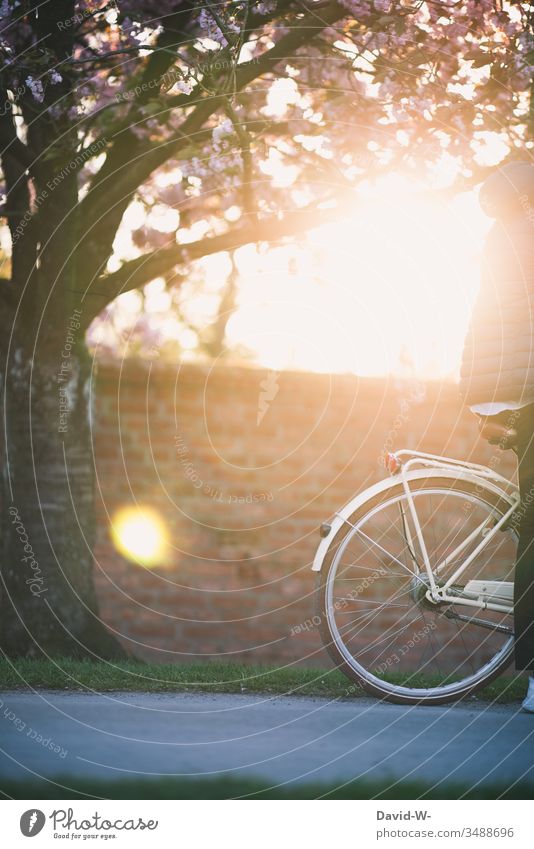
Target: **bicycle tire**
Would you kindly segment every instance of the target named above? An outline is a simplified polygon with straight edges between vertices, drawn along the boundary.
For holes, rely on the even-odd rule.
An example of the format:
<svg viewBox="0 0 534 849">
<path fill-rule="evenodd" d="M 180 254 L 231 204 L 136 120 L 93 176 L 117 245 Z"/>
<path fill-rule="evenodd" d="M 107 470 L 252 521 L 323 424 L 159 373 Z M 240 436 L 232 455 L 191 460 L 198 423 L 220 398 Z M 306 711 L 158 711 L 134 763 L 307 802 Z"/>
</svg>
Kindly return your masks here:
<svg viewBox="0 0 534 849">
<path fill-rule="evenodd" d="M 379 685 L 373 676 L 363 674 L 349 664 L 337 645 L 331 630 L 327 611 L 326 596 L 329 576 L 337 550 L 358 520 L 376 507 L 386 503 L 404 492 L 401 482 L 392 477 L 392 485 L 360 505 L 348 519 L 351 524 L 344 523 L 334 536 L 325 555 L 321 570 L 317 575 L 317 581 L 315 593 L 315 609 L 319 620 L 318 629 L 324 646 L 336 667 L 351 680 L 356 682 L 366 692 L 384 701 L 402 704 L 444 704 L 460 700 L 482 688 L 501 675 L 510 664 L 513 658 L 513 636 L 501 658 L 490 671 L 479 679 L 464 686 L 459 683 L 456 691 L 449 687 L 446 693 L 428 691 L 424 693 L 418 692 L 414 695 L 404 692 L 404 688 L 385 682 Z M 475 497 L 502 515 L 509 509 L 509 503 L 504 496 L 500 496 L 491 489 L 484 486 L 484 479 L 474 482 L 441 476 L 438 471 L 410 483 L 410 489 L 414 492 L 429 489 L 429 484 Z"/>
</svg>

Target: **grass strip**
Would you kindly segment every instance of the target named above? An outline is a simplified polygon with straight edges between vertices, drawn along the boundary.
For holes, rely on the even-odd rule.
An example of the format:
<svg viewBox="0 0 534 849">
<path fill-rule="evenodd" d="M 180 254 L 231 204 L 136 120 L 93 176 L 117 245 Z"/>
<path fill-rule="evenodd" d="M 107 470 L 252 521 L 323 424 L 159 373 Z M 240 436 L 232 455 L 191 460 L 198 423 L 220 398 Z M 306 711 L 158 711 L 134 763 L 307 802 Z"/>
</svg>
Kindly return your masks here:
<svg viewBox="0 0 534 849">
<path fill-rule="evenodd" d="M 357 699 L 367 695 L 356 683 L 352 682 L 336 669 L 314 669 L 291 666 L 281 668 L 209 662 L 193 664 L 153 664 L 134 661 L 120 662 L 97 662 L 59 658 L 54 660 L 18 659 L 13 661 L 0 658 L 0 688 L 4 690 L 47 689 L 81 692 L 106 692 L 113 691 L 146 692 L 262 693 L 266 694 L 316 696 L 334 699 Z M 472 701 L 494 702 L 504 704 L 520 701 L 525 695 L 526 677 L 519 673 L 515 676 L 502 676 L 467 700 Z M 409 686 L 432 686 L 433 678 L 428 675 L 416 675 Z M 401 677 L 390 675 L 387 680 L 401 684 Z"/>
</svg>

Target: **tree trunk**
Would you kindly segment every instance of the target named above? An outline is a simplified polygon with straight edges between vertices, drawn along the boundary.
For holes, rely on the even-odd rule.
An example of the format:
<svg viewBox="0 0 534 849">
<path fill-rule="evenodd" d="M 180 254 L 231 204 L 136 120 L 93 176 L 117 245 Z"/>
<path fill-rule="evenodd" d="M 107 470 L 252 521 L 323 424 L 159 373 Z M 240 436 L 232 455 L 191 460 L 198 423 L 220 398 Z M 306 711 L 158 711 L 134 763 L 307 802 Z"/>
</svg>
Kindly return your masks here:
<svg viewBox="0 0 534 849">
<path fill-rule="evenodd" d="M 1 530 L 2 538 L 2 565 L 0 631 L 0 649 L 9 656 L 57 656 L 101 658 L 126 658 L 128 653 L 100 621 L 93 582 L 94 498 L 94 465 L 91 428 L 91 361 L 83 340 L 83 331 L 76 328 L 78 316 L 75 311 L 38 353 L 23 344 L 11 350 L 4 375 L 4 463 Z"/>
</svg>

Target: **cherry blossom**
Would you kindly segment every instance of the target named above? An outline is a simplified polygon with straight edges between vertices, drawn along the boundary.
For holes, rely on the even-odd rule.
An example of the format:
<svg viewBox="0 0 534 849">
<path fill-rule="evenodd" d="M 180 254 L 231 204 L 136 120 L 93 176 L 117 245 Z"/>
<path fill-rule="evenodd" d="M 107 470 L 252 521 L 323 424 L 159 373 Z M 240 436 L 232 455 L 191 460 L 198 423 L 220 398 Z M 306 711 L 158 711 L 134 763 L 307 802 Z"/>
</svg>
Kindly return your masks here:
<svg viewBox="0 0 534 849">
<path fill-rule="evenodd" d="M 42 103 L 44 99 L 44 89 L 41 80 L 37 79 L 30 75 L 26 78 L 25 82 L 30 90 L 33 97 L 38 103 Z"/>
<path fill-rule="evenodd" d="M 383 167 L 415 168 L 438 153 L 429 135 L 439 131 L 442 145 L 468 170 L 476 168 L 472 130 L 497 132 L 514 148 L 519 137 L 529 146 L 528 101 L 533 75 L 533 36 L 528 3 L 475 0 L 411 3 L 401 0 L 339 0 L 339 4 L 309 2 L 310 18 L 296 47 L 292 43 L 306 15 L 307 3 L 245 2 L 200 3 L 195 9 L 174 0 L 78 0 L 72 22 L 58 21 L 58 30 L 71 40 L 70 53 L 62 53 L 51 39 L 40 42 L 32 15 L 19 16 L 17 4 L 3 0 L 0 48 L 4 62 L 3 81 L 8 95 L 0 110 L 4 117 L 13 112 L 30 128 L 41 115 L 56 123 L 56 136 L 76 140 L 71 156 L 101 141 L 99 166 L 88 163 L 77 172 L 79 197 L 98 193 L 96 172 L 104 160 L 112 162 L 119 138 L 135 164 L 168 148 L 153 170 L 148 169 L 139 186 L 127 187 L 125 198 L 149 205 L 159 193 L 171 197 L 165 175 L 179 187 L 176 203 L 181 212 L 181 228 L 207 222 L 208 231 L 219 232 L 227 207 L 288 208 L 304 193 L 313 198 L 329 158 L 338 164 L 339 177 L 351 183 L 366 169 L 373 173 Z M 265 168 L 275 155 L 281 169 L 292 169 L 295 184 L 282 189 Z M 198 106 L 207 115 L 187 140 L 179 140 Z M 290 46 L 277 62 L 261 65 L 266 56 L 287 38 Z M 146 249 L 159 238 L 149 228 L 143 237 Z M 161 60 L 161 74 L 152 77 L 150 68 Z M 112 256 L 113 240 L 108 238 L 105 263 Z M 57 168 L 64 154 L 57 146 Z M 37 183 L 29 194 L 39 195 Z M 402 145 L 396 132 L 402 127 Z"/>
</svg>

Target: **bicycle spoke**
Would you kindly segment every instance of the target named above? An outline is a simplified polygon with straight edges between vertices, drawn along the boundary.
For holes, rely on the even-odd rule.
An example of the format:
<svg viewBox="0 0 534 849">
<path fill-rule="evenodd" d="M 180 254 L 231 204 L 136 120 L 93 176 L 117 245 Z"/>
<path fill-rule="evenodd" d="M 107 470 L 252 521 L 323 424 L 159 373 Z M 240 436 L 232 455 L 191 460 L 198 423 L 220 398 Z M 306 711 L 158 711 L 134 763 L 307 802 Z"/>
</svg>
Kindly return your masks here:
<svg viewBox="0 0 534 849">
<path fill-rule="evenodd" d="M 417 578 L 418 576 L 411 570 L 403 564 L 400 560 L 385 549 L 377 542 L 368 537 L 364 532 L 357 528 L 354 528 L 355 531 L 364 538 L 371 544 L 376 546 L 388 556 L 391 560 L 399 565 L 412 576 Z"/>
<path fill-rule="evenodd" d="M 366 613 L 361 614 L 352 621 L 356 622 L 359 626 L 361 619 L 372 617 L 369 621 L 365 623 L 365 628 L 369 627 L 369 624 L 373 622 L 374 619 L 376 619 L 382 608 L 377 609 L 379 610 L 372 610 Z M 343 633 L 346 634 L 347 632 L 348 625 L 344 628 Z M 352 636 L 357 636 L 360 632 L 357 633 Z M 392 597 L 396 598 L 397 596 Z"/>
<path fill-rule="evenodd" d="M 373 601 L 367 600 L 366 603 L 368 605 L 379 605 L 382 607 L 412 607 L 412 605 L 402 604 L 393 604 L 389 603 L 385 604 L 381 601 Z M 335 600 L 344 601 L 354 601 L 354 599 L 344 598 L 338 598 Z M 338 613 L 351 613 L 351 611 L 338 611 Z"/>
</svg>

